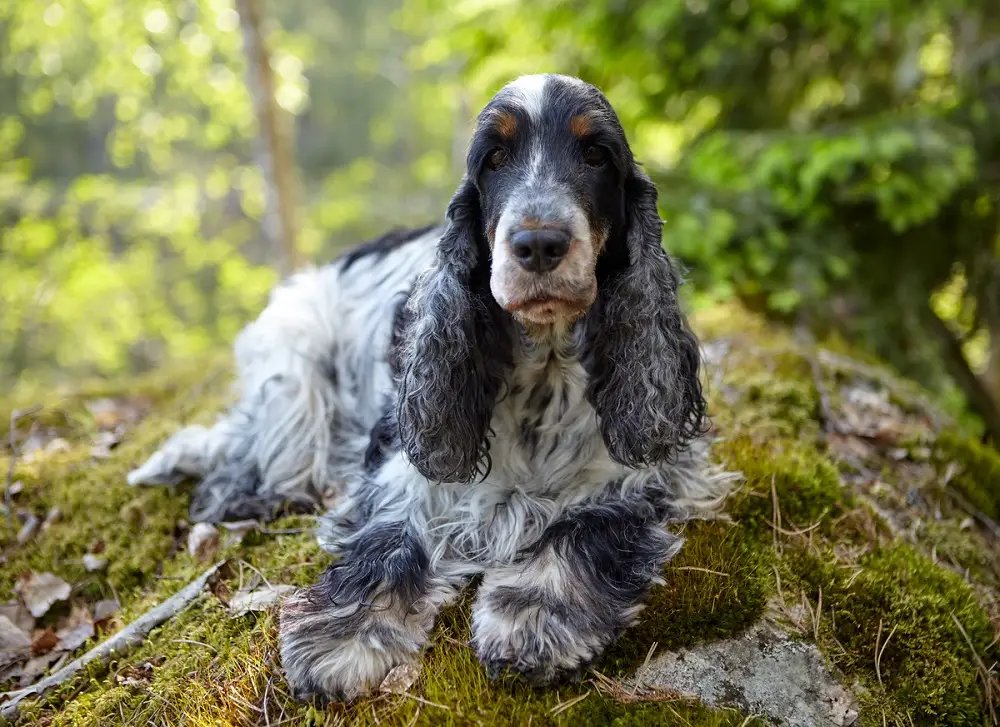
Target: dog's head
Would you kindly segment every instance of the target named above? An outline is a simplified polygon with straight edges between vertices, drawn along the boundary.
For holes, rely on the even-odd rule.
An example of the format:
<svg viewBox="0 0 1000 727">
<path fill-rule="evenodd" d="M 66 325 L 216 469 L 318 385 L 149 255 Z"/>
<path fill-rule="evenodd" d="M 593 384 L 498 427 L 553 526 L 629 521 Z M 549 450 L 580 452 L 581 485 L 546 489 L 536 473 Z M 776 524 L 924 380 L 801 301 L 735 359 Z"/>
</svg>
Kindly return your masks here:
<svg viewBox="0 0 1000 727">
<path fill-rule="evenodd" d="M 478 192 L 486 239 L 491 253 L 490 289 L 498 305 L 529 326 L 568 322 L 586 313 L 597 297 L 596 262 L 609 240 L 619 236 L 626 223 L 624 183 L 634 164 L 621 126 L 610 104 L 597 89 L 577 79 L 559 76 L 528 76 L 504 87 L 481 112 L 469 154 L 467 176 Z"/>
<path fill-rule="evenodd" d="M 700 430 L 705 416 L 698 376 L 699 349 L 676 304 L 677 272 L 661 245 L 661 223 L 656 210 L 656 188 L 636 164 L 616 113 L 600 91 L 578 79 L 554 75 L 526 76 L 503 87 L 480 113 L 467 158 L 467 172 L 448 209 L 448 227 L 440 243 L 437 262 L 417 286 L 409 302 L 409 317 L 400 358 L 402 376 L 397 412 L 405 452 L 424 475 L 436 480 L 469 480 L 488 463 L 487 435 L 492 412 L 511 361 L 518 323 L 532 336 L 542 331 L 565 331 L 579 321 L 580 357 L 590 377 L 587 394 L 596 411 L 605 442 L 614 459 L 635 466 L 664 462 Z"/>
</svg>

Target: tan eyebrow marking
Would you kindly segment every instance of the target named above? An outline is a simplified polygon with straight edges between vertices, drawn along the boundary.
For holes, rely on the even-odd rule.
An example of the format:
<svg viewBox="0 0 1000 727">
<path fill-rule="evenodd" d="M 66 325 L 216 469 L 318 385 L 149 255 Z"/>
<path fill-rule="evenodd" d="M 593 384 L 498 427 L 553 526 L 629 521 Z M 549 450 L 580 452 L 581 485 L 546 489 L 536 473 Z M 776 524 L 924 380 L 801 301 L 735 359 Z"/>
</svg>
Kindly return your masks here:
<svg viewBox="0 0 1000 727">
<path fill-rule="evenodd" d="M 572 117 L 569 124 L 570 129 L 574 136 L 578 138 L 586 137 L 591 131 L 591 121 L 588 116 L 580 114 Z"/>
<path fill-rule="evenodd" d="M 516 133 L 518 125 L 517 118 L 513 113 L 507 112 L 500 112 L 496 118 L 495 124 L 500 135 L 506 139 L 512 139 Z"/>
</svg>

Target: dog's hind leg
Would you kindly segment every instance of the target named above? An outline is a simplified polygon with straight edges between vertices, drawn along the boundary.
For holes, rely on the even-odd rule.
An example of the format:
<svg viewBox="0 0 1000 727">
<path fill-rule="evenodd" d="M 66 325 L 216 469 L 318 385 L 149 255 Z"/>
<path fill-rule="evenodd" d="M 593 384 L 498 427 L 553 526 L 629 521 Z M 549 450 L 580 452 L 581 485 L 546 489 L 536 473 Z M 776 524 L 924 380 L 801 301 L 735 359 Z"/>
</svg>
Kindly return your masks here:
<svg viewBox="0 0 1000 727">
<path fill-rule="evenodd" d="M 192 426 L 179 431 L 128 477 L 130 484 L 174 483 L 188 477 L 203 478 L 195 490 L 190 513 L 194 521 L 212 521 L 253 516 L 266 518 L 285 505 L 316 506 L 325 490 L 334 484 L 326 469 L 338 400 L 338 358 L 337 321 L 341 303 L 336 268 L 330 267 L 301 272 L 276 288 L 262 314 L 241 332 L 234 346 L 240 402 L 211 428 Z"/>
</svg>

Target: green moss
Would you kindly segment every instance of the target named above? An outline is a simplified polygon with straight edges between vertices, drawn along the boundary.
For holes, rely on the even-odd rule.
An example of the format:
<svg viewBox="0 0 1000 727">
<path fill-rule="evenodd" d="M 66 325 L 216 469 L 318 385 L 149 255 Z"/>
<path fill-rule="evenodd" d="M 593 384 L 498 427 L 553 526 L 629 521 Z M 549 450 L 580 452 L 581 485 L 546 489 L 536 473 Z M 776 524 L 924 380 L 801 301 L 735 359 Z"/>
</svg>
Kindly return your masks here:
<svg viewBox="0 0 1000 727">
<path fill-rule="evenodd" d="M 961 623 L 980 656 L 988 658 L 994 633 L 987 614 L 977 601 L 971 588 L 959 576 L 940 567 L 905 544 L 876 549 L 862 558 L 855 567 L 838 567 L 832 550 L 801 549 L 785 553 L 786 589 L 800 589 L 815 603 L 822 588 L 821 642 L 832 661 L 850 677 L 858 677 L 869 691 L 864 700 L 863 723 L 869 725 L 893 724 L 980 725 L 983 719 L 983 693 L 978 681 L 975 657 L 955 621 Z"/>
<path fill-rule="evenodd" d="M 751 376 L 741 382 L 743 391 L 740 401 L 732 408 L 737 415 L 733 424 L 743 430 L 753 430 L 760 434 L 764 431 L 775 437 L 798 437 L 803 431 L 816 430 L 819 405 L 819 398 L 812 383 L 785 378 L 768 371 Z"/>
<path fill-rule="evenodd" d="M 86 397 L 57 398 L 45 404 L 37 414 L 60 410 L 66 420 L 79 422 L 75 429 L 63 433 L 69 437 L 68 451 L 41 452 L 19 461 L 13 477 L 24 485 L 14 502 L 17 509 L 30 511 L 41 517 L 55 507 L 62 513 L 59 520 L 35 536 L 26 548 L 12 548 L 19 525 L 17 519 L 0 518 L 0 546 L 6 550 L 7 563 L 0 571 L 0 599 L 13 598 L 13 585 L 24 570 L 52 571 L 71 583 L 87 583 L 92 595 L 128 592 L 145 583 L 177 547 L 177 522 L 186 517 L 188 498 L 184 488 L 132 488 L 126 483 L 126 473 L 152 452 L 177 427 L 176 420 L 208 419 L 225 400 L 225 375 L 210 376 L 211 385 L 202 383 L 205 375 L 203 367 L 201 377 L 187 382 L 181 377 L 173 379 L 160 374 L 161 390 L 155 391 L 150 381 L 141 389 L 156 402 L 158 415 L 126 429 L 121 442 L 110 459 L 94 458 L 91 453 L 93 418 L 86 424 Z M 81 558 L 87 551 L 97 549 L 108 562 L 107 572 L 98 578 L 84 571 Z M 10 456 L 0 458 L 0 470 L 6 472 Z"/>
<path fill-rule="evenodd" d="M 639 624 L 628 631 L 606 654 L 601 667 L 611 673 L 620 674 L 641 665 L 654 641 L 661 650 L 671 650 L 711 639 L 732 637 L 748 627 L 762 615 L 772 587 L 768 552 L 749 539 L 741 528 L 720 522 L 695 522 L 685 531 L 686 541 L 680 553 L 664 570 L 665 585 L 654 588 Z"/>
<path fill-rule="evenodd" d="M 827 531 L 836 517 L 853 504 L 853 495 L 841 486 L 837 470 L 834 464 L 811 447 L 792 440 L 777 440 L 766 445 L 758 444 L 745 436 L 738 436 L 717 444 L 716 453 L 728 469 L 743 473 L 744 482 L 726 509 L 746 529 L 758 536 L 772 535 L 776 522 L 775 503 L 776 499 L 781 528 L 788 531 L 800 531 L 819 523 L 820 532 Z"/>
<path fill-rule="evenodd" d="M 947 431 L 938 436 L 935 447 L 935 459 L 944 471 L 953 463 L 960 467 L 951 480 L 950 485 L 960 492 L 975 507 L 995 520 L 1000 514 L 1000 452 L 979 442 L 952 431 Z"/>
<path fill-rule="evenodd" d="M 973 528 L 964 526 L 961 522 L 954 519 L 922 522 L 914 531 L 914 537 L 923 550 L 934 555 L 935 559 L 960 571 L 967 572 L 978 582 L 994 587 L 998 584 L 998 577 L 996 557 L 985 538 Z"/>
<path fill-rule="evenodd" d="M 895 535 L 875 511 L 905 508 L 914 470 L 886 459 L 878 480 L 893 497 L 875 501 L 864 486 L 855 494 L 841 480 L 836 465 L 818 449 L 818 397 L 811 367 L 787 333 L 746 314 L 724 311 L 698 317 L 732 344 L 717 386 L 711 386 L 713 416 L 723 437 L 715 451 L 721 463 L 745 477 L 726 507 L 734 522 L 693 522 L 684 527 L 685 547 L 664 572 L 664 584 L 654 588 L 640 621 L 609 650 L 596 669 L 613 681 L 637 667 L 656 643 L 657 653 L 736 635 L 760 619 L 781 591 L 789 608 L 823 601 L 817 629 L 806 613 L 800 636 L 817 641 L 832 665 L 866 687 L 861 721 L 866 725 L 952 725 L 981 724 L 985 711 L 974 655 L 950 615 L 954 613 L 988 666 L 997 659 L 989 619 L 962 578 L 905 546 L 886 546 Z M 154 632 L 141 648 L 107 667 L 96 666 L 44 700 L 26 705 L 21 724 L 84 727 L 133 724 L 248 726 L 259 724 L 331 725 L 602 724 L 627 725 L 752 725 L 744 716 L 675 699 L 635 702 L 589 673 L 580 684 L 536 690 L 519 681 L 489 682 L 469 645 L 468 599 L 443 613 L 411 696 L 376 695 L 349 706 L 303 704 L 290 699 L 277 660 L 277 623 L 273 612 L 233 618 L 214 594 L 204 598 Z M 178 521 L 187 515 L 187 489 L 134 489 L 125 484 L 125 475 L 182 423 L 209 423 L 228 397 L 226 365 L 207 369 L 196 362 L 181 369 L 118 385 L 100 382 L 84 390 L 44 397 L 45 409 L 23 422 L 53 428 L 72 448 L 20 463 L 15 477 L 25 484 L 16 504 L 43 516 L 52 505 L 64 511 L 62 520 L 21 548 L 13 544 L 15 528 L 0 522 L 0 538 L 8 561 L 0 573 L 0 598 L 10 597 L 18 572 L 50 570 L 72 582 L 83 600 L 118 595 L 123 607 L 112 628 L 130 622 L 194 578 L 207 564 L 188 556 Z M 254 533 L 222 550 L 232 567 L 222 580 L 230 591 L 259 570 L 273 583 L 308 584 L 330 563 L 309 532 L 278 536 Z M 938 438 L 934 456 L 942 474 L 951 461 L 961 465 L 953 484 L 986 512 L 994 511 L 1000 490 L 1000 455 L 954 434 Z M 917 545 L 990 585 L 995 547 L 945 514 L 911 529 Z M 89 399 L 125 393 L 150 397 L 154 413 L 129 429 L 110 460 L 93 459 L 88 451 L 98 425 L 85 407 Z M 79 559 L 100 540 L 109 563 L 106 574 L 85 574 Z M 310 528 L 315 519 L 296 516 L 271 525 L 271 529 Z M 837 374 L 826 382 L 833 405 L 838 405 Z M 876 644 L 886 647 L 875 670 Z M 776 500 L 782 529 L 774 530 Z"/>
<path fill-rule="evenodd" d="M 621 701 L 599 681 L 590 680 L 553 689 L 534 689 L 518 681 L 490 682 L 467 643 L 469 638 L 468 602 L 448 610 L 439 618 L 434 638 L 411 697 L 381 695 L 360 700 L 348 706 L 337 704 L 325 707 L 291 700 L 274 666 L 278 628 L 272 613 L 252 614 L 234 620 L 215 597 L 206 597 L 156 632 L 153 639 L 124 661 L 113 665 L 112 677 L 92 669 L 88 688 L 66 701 L 80 686 L 70 687 L 50 697 L 45 705 L 29 704 L 22 715 L 22 724 L 45 724 L 51 727 L 101 727 L 108 724 L 210 724 L 224 727 L 254 724 L 286 720 L 297 725 L 469 725 L 551 725 L 588 724 L 633 727 L 669 724 L 708 727 L 764 725 L 731 710 L 715 710 L 678 698 L 638 703 Z M 122 683 L 131 676 L 137 683 Z"/>
</svg>

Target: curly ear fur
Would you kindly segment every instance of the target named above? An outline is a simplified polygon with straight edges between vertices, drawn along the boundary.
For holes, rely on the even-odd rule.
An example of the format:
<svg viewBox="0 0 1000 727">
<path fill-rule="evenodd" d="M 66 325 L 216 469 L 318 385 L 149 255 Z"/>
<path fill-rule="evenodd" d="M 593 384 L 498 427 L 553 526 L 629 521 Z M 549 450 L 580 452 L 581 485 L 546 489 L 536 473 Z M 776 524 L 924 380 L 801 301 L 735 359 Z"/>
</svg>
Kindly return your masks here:
<svg viewBox="0 0 1000 727">
<path fill-rule="evenodd" d="M 617 256 L 610 240 L 605 260 L 598 265 L 599 291 L 597 300 L 585 318 L 583 363 L 589 374 L 587 396 L 597 412 L 601 433 L 611 456 L 622 464 L 635 467 L 670 461 L 689 441 L 704 432 L 706 407 L 699 378 L 700 353 L 697 340 L 690 330 L 678 304 L 676 293 L 680 281 L 678 271 L 661 245 L 661 222 L 656 207 L 657 191 L 650 179 L 634 165 L 625 183 L 626 226 L 624 246 L 617 246 Z"/>
<path fill-rule="evenodd" d="M 512 360 L 511 321 L 489 293 L 489 251 L 483 230 L 478 191 L 471 181 L 465 180 L 448 207 L 449 225 L 440 242 L 435 266 L 419 280 L 408 302 L 403 332 L 397 353 L 400 382 L 396 412 L 402 444 L 409 459 L 424 476 L 435 481 L 466 482 L 489 469 L 487 435 L 495 403 Z"/>
</svg>

